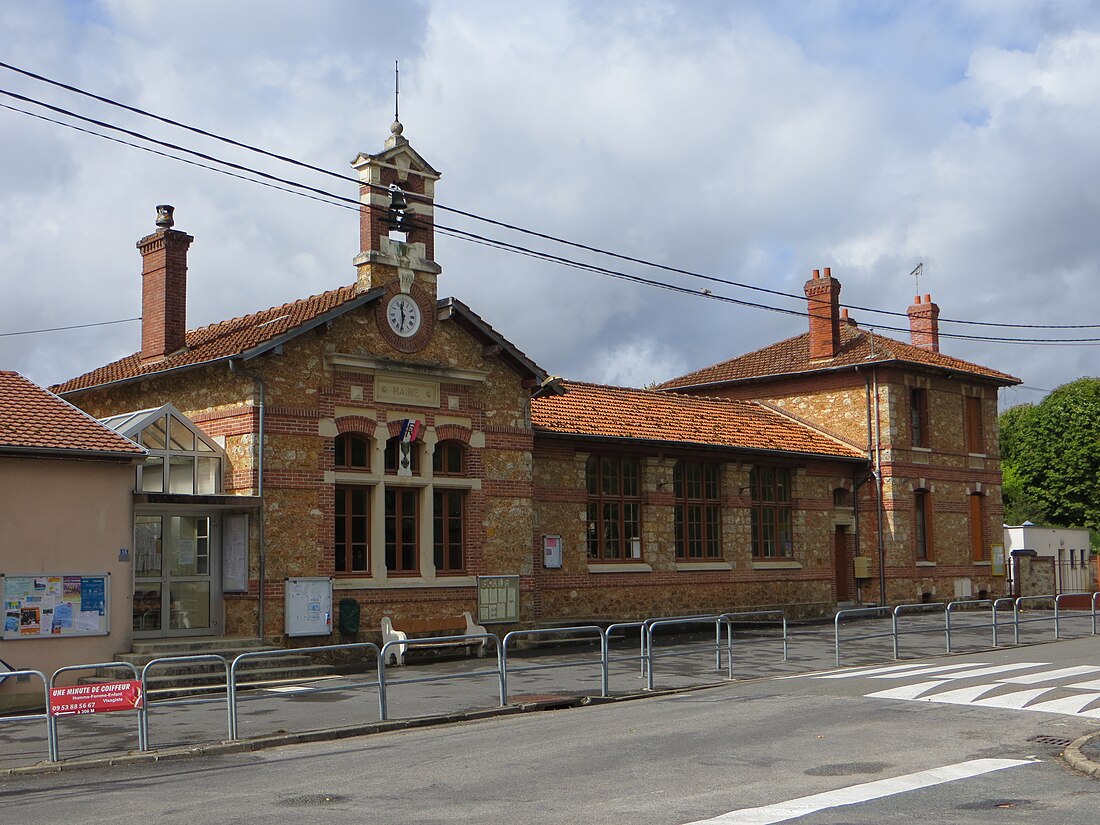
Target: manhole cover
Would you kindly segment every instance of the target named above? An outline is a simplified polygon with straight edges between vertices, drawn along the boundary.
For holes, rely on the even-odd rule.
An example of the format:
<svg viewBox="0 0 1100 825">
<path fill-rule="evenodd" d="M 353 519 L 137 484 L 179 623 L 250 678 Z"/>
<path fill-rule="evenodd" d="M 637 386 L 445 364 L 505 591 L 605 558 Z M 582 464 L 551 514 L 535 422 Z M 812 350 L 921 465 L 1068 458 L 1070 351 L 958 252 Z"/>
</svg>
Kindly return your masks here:
<svg viewBox="0 0 1100 825">
<path fill-rule="evenodd" d="M 1031 736 L 1027 741 L 1042 744 L 1060 747 L 1067 747 L 1071 744 L 1073 740 L 1065 738 L 1043 735 Z"/>
</svg>

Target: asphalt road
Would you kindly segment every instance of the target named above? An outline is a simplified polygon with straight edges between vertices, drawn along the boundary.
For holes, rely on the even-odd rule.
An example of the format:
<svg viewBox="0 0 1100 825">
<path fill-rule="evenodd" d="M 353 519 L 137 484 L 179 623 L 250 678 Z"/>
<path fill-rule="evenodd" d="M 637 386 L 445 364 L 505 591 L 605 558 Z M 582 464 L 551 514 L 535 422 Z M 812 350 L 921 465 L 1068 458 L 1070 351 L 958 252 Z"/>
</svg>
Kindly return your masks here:
<svg viewBox="0 0 1100 825">
<path fill-rule="evenodd" d="M 1067 769 L 1056 757 L 1062 742 L 1099 729 L 1100 684 L 1100 638 L 764 680 L 617 704 L 494 719 L 196 760 L 0 779 L 0 821 L 27 825 L 73 821 L 112 823 L 188 822 L 197 825 L 236 823 L 658 823 L 662 825 L 797 822 L 803 825 L 925 822 L 1090 825 L 1100 818 L 1100 782 Z M 1052 701 L 1058 712 L 1032 709 Z"/>
</svg>

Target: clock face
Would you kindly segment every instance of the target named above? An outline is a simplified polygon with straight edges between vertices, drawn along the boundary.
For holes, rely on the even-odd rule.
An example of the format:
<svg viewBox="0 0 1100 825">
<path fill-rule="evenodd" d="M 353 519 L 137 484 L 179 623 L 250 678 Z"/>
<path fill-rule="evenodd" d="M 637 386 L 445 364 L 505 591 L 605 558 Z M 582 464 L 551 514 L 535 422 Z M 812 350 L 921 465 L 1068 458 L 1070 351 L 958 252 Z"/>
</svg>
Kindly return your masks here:
<svg viewBox="0 0 1100 825">
<path fill-rule="evenodd" d="M 411 295 L 399 294 L 392 297 L 387 306 L 386 315 L 390 328 L 399 336 L 406 338 L 412 337 L 419 331 L 421 323 L 421 316 L 420 307 Z"/>
</svg>

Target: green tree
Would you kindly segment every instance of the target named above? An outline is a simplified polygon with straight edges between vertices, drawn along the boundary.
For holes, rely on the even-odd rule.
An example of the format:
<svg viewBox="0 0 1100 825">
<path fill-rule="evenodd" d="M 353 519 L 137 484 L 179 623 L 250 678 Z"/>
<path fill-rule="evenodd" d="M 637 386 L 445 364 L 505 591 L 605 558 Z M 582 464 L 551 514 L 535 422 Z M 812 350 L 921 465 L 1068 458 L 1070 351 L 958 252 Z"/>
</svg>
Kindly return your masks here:
<svg viewBox="0 0 1100 825">
<path fill-rule="evenodd" d="M 1065 527 L 1087 527 L 1100 532 L 1100 378 L 1085 377 L 1057 388 L 1037 405 L 1022 405 L 1008 409 L 1000 417 L 1001 445 L 1007 522 L 1014 524 L 1027 520 Z"/>
</svg>

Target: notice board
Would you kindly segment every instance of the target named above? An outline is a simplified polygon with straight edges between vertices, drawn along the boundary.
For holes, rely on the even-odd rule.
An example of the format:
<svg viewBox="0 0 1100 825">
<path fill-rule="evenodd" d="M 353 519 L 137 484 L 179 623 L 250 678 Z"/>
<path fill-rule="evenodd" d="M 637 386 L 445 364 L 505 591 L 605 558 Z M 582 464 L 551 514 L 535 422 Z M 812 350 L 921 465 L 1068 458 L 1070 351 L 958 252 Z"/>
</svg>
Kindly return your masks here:
<svg viewBox="0 0 1100 825">
<path fill-rule="evenodd" d="M 519 618 L 520 576 L 502 575 L 504 576 L 477 576 L 479 624 L 518 622 Z"/>
<path fill-rule="evenodd" d="M 3 585 L 4 621 L 2 638 L 6 640 L 56 638 L 103 635 L 109 634 L 109 591 L 110 577 L 108 573 L 90 574 L 0 575 Z"/>
</svg>

